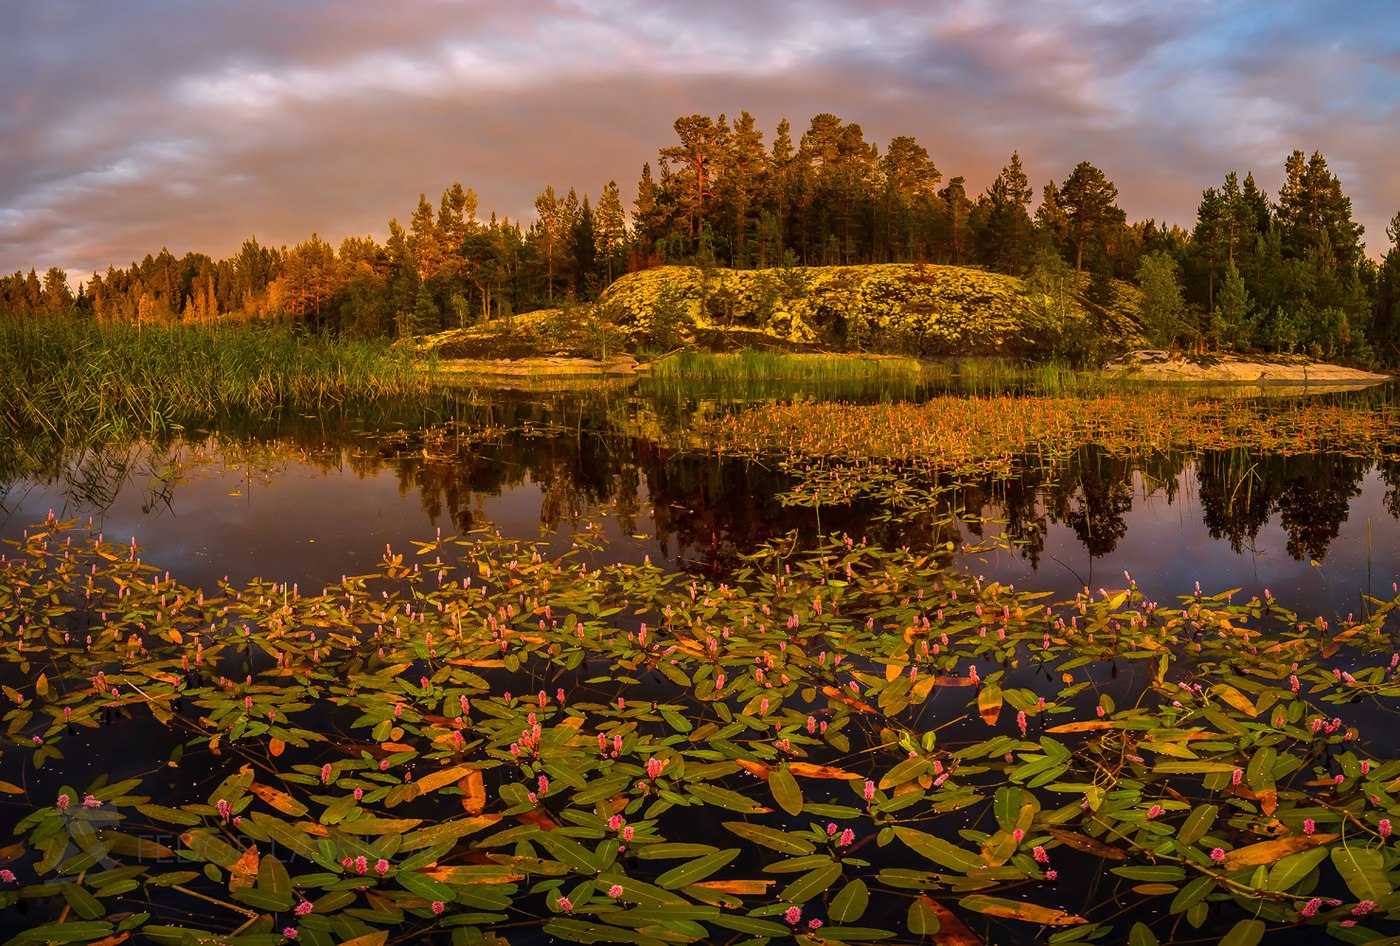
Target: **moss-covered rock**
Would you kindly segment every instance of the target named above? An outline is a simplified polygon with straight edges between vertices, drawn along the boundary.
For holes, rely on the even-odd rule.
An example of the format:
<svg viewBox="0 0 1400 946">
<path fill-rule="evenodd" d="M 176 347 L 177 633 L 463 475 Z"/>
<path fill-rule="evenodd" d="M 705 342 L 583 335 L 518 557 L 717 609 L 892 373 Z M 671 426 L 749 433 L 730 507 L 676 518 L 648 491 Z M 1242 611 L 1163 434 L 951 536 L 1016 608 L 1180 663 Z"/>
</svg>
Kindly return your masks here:
<svg viewBox="0 0 1400 946">
<path fill-rule="evenodd" d="M 763 332 L 791 343 L 813 343 L 835 350 L 874 350 L 930 356 L 993 354 L 1032 356 L 1060 349 L 1054 342 L 1071 328 L 1104 336 L 1114 345 L 1131 341 L 1136 328 L 1130 314 L 1132 287 L 1118 286 L 1109 307 L 1090 306 L 1077 293 L 1060 319 L 1048 316 L 1046 300 L 1034 297 L 1019 278 L 963 267 L 910 264 L 750 270 L 669 266 L 629 274 L 610 286 L 601 299 L 640 343 L 666 332 L 693 338 L 696 330 L 729 328 Z"/>
</svg>

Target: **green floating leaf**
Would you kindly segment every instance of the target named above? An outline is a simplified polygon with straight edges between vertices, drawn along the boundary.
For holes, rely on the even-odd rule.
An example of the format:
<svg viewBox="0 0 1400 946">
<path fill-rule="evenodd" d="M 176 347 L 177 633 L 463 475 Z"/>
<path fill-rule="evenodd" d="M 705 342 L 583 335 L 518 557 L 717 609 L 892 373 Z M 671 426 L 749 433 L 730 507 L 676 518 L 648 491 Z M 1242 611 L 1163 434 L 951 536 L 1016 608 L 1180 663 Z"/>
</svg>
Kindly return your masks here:
<svg viewBox="0 0 1400 946">
<path fill-rule="evenodd" d="M 1150 928 L 1141 922 L 1135 922 L 1130 930 L 1128 940 L 1129 946 L 1158 946 L 1159 941 Z"/>
<path fill-rule="evenodd" d="M 805 837 L 769 827 L 741 822 L 728 821 L 723 823 L 723 827 L 732 832 L 765 848 L 785 854 L 807 855 L 815 851 L 815 845 Z"/>
<path fill-rule="evenodd" d="M 1327 859 L 1329 853 L 1326 848 L 1319 847 L 1284 857 L 1272 867 L 1262 889 L 1280 892 L 1286 892 L 1302 881 L 1323 861 Z"/>
<path fill-rule="evenodd" d="M 667 871 L 655 879 L 656 885 L 665 889 L 674 889 L 701 881 L 729 863 L 737 857 L 740 851 L 737 847 L 717 851 Z"/>
<path fill-rule="evenodd" d="M 768 810 L 751 799 L 735 791 L 718 786 L 701 783 L 693 783 L 686 786 L 686 790 L 696 799 L 702 803 L 746 814 L 762 813 Z"/>
<path fill-rule="evenodd" d="M 1194 844 L 1213 827 L 1219 814 L 1219 806 L 1214 804 L 1203 804 L 1195 808 L 1183 823 L 1177 834 L 1177 840 L 1181 843 L 1187 845 Z"/>
<path fill-rule="evenodd" d="M 394 880 L 406 890 L 426 900 L 433 901 L 451 902 L 456 898 L 453 888 L 443 883 L 431 879 L 415 871 L 403 871 L 394 876 Z"/>
<path fill-rule="evenodd" d="M 778 895 L 780 900 L 791 903 L 803 903 L 815 896 L 826 891 L 841 874 L 842 865 L 835 862 L 812 870 L 789 883 Z"/>
<path fill-rule="evenodd" d="M 980 857 L 941 838 L 918 830 L 896 825 L 894 829 L 895 836 L 908 847 L 931 861 L 958 872 L 965 873 L 973 869 L 980 861 Z"/>
<path fill-rule="evenodd" d="M 792 931 L 789 927 L 778 924 L 774 922 L 741 915 L 722 913 L 709 921 L 714 925 L 741 933 L 774 938 L 790 937 Z"/>
<path fill-rule="evenodd" d="M 1342 845 L 1331 849 L 1331 860 L 1349 889 L 1357 898 L 1377 902 L 1392 893 L 1394 889 L 1386 874 L 1384 858 L 1380 850 L 1347 845 Z"/>
<path fill-rule="evenodd" d="M 869 902 L 868 888 L 864 881 L 857 878 L 847 883 L 832 900 L 828 911 L 831 919 L 838 923 L 850 923 L 859 919 L 864 914 Z"/>
<path fill-rule="evenodd" d="M 768 774 L 768 782 L 769 788 L 775 800 L 781 808 L 789 814 L 794 816 L 800 814 L 803 808 L 803 798 L 801 790 L 796 780 L 786 768 L 778 767 L 770 770 Z"/>
<path fill-rule="evenodd" d="M 913 900 L 908 908 L 907 923 L 910 932 L 916 935 L 935 935 L 941 931 L 941 922 L 931 900 L 925 896 L 921 895 Z"/>
<path fill-rule="evenodd" d="M 1185 879 L 1185 871 L 1182 867 L 1174 865 L 1134 865 L 1128 866 L 1111 868 L 1111 873 L 1126 879 L 1151 882 L 1168 883 L 1179 881 Z"/>
<path fill-rule="evenodd" d="M 1265 923 L 1256 919 L 1246 919 L 1238 922 L 1220 941 L 1219 946 L 1256 946 L 1262 939 L 1266 930 Z"/>
<path fill-rule="evenodd" d="M 110 935 L 114 929 L 111 923 L 103 921 L 82 921 L 77 922 L 49 924 L 29 929 L 14 938 L 10 943 L 63 943 L 92 941 Z"/>
<path fill-rule="evenodd" d="M 69 882 L 62 885 L 61 891 L 64 898 L 69 905 L 78 915 L 87 920 L 95 920 L 106 912 L 100 902 L 85 889 L 77 884 Z"/>
</svg>

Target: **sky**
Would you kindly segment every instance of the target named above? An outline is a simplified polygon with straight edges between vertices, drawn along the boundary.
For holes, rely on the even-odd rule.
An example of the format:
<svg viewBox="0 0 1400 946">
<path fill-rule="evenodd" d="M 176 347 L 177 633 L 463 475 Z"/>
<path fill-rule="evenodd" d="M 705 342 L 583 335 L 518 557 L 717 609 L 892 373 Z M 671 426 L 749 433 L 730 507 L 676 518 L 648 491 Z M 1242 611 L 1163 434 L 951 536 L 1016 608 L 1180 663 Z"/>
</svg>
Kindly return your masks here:
<svg viewBox="0 0 1400 946">
<path fill-rule="evenodd" d="M 1016 149 L 1036 191 L 1088 159 L 1115 181 L 1127 216 L 1191 227 L 1202 190 L 1236 169 L 1276 196 L 1290 151 L 1321 151 L 1344 186 L 1373 258 L 1388 250 L 1387 224 L 1400 207 L 1400 29 L 1390 0 L 937 0 L 394 0 L 124 0 L 117 2 L 0 0 L 0 273 L 62 266 L 74 282 L 160 250 L 231 256 L 248 236 L 275 247 L 318 235 L 333 244 L 351 235 L 385 237 L 391 216 L 406 222 L 422 191 L 434 202 L 456 180 L 478 193 L 481 211 L 529 221 L 544 186 L 596 195 L 615 178 L 629 207 L 642 166 L 673 141 L 678 116 L 753 113 L 769 144 L 779 119 L 789 119 L 796 139 L 818 112 L 858 124 L 881 149 L 898 134 L 916 137 L 947 179 L 962 174 L 972 195 L 982 192 Z"/>
</svg>

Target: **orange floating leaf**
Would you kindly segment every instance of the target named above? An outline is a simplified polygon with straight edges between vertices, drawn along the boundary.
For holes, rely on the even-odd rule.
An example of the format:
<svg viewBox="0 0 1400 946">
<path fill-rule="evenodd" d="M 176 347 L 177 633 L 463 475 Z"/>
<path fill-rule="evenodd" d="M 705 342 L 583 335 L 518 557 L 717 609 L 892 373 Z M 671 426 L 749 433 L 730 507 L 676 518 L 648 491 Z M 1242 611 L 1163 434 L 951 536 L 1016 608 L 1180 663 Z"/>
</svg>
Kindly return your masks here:
<svg viewBox="0 0 1400 946">
<path fill-rule="evenodd" d="M 1340 835 L 1333 833 L 1315 833 L 1310 835 L 1293 835 L 1269 841 L 1260 842 L 1236 849 L 1227 853 L 1222 865 L 1227 871 L 1241 867 L 1273 864 L 1284 857 L 1326 844 L 1337 839 Z"/>
<path fill-rule="evenodd" d="M 796 776 L 808 778 L 856 780 L 864 776 L 837 767 L 800 762 L 791 762 L 788 766 L 789 771 Z"/>
<path fill-rule="evenodd" d="M 982 942 L 951 910 L 926 895 L 921 894 L 917 899 L 921 907 L 935 916 L 939 924 L 939 931 L 933 934 L 933 942 L 941 946 L 983 946 Z"/>
<path fill-rule="evenodd" d="M 874 714 L 878 712 L 875 707 L 859 699 L 852 697 L 838 688 L 829 684 L 822 687 L 822 692 L 828 697 L 851 707 L 863 713 Z"/>
<path fill-rule="evenodd" d="M 547 813 L 539 809 L 531 809 L 514 816 L 523 824 L 535 825 L 547 831 L 557 830 L 561 825 Z"/>
<path fill-rule="evenodd" d="M 1112 721 L 1101 719 L 1095 719 L 1072 722 L 1048 728 L 1045 732 L 1055 734 L 1076 733 L 1107 729 L 1113 727 Z"/>
<path fill-rule="evenodd" d="M 770 768 L 765 764 L 754 760 L 740 759 L 734 761 L 738 766 L 756 777 L 767 780 Z"/>
<path fill-rule="evenodd" d="M 274 808 L 294 817 L 299 817 L 306 814 L 308 810 L 305 805 L 299 802 L 288 793 L 273 787 L 255 782 L 249 785 L 249 791 Z"/>
<path fill-rule="evenodd" d="M 478 769 L 471 769 L 458 783 L 458 787 L 462 789 L 465 793 L 462 799 L 463 808 L 470 814 L 479 815 L 483 812 L 487 801 L 482 771 Z"/>
<path fill-rule="evenodd" d="M 118 946 L 128 940 L 131 935 L 129 931 L 124 931 L 101 939 L 90 943 L 89 946 Z"/>
<path fill-rule="evenodd" d="M 475 770 L 466 765 L 460 765 L 428 773 L 420 778 L 416 778 L 412 784 L 417 790 L 414 794 L 415 796 L 431 792 L 465 778 L 468 773 Z"/>
<path fill-rule="evenodd" d="M 1019 920 L 1050 926 L 1067 926 L 1084 924 L 1088 920 L 1058 909 L 1046 907 L 1037 904 L 981 895 L 970 895 L 959 901 L 960 905 L 969 910 L 987 915 Z"/>
<path fill-rule="evenodd" d="M 257 846 L 253 845 L 241 855 L 237 862 L 230 869 L 229 891 L 233 892 L 242 889 L 253 887 L 256 883 L 259 861 L 259 855 Z"/>
<path fill-rule="evenodd" d="M 1128 855 L 1124 852 L 1103 842 L 1082 834 L 1064 829 L 1056 828 L 1047 828 L 1047 833 L 1054 837 L 1070 848 L 1111 860 L 1120 861 L 1128 859 Z"/>
<path fill-rule="evenodd" d="M 693 885 L 717 892 L 739 895 L 761 895 L 766 894 L 769 888 L 777 882 L 773 880 L 746 880 L 737 879 L 733 880 L 704 881 Z"/>
</svg>

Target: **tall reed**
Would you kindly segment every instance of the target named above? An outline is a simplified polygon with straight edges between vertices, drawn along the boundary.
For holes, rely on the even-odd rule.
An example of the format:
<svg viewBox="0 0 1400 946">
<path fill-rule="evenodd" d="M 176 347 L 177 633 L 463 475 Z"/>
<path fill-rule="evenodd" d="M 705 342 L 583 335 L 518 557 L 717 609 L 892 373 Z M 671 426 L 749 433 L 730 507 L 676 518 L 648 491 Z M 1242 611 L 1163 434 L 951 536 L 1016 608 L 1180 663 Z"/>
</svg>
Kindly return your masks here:
<svg viewBox="0 0 1400 946">
<path fill-rule="evenodd" d="M 845 355 L 809 354 L 783 354 L 747 349 L 737 354 L 721 354 L 691 351 L 684 351 L 654 363 L 651 369 L 652 377 L 661 380 L 709 384 L 748 381 L 838 382 L 888 380 L 913 381 L 919 378 L 920 366 L 915 359 Z"/>
<path fill-rule="evenodd" d="M 411 355 L 377 342 L 340 340 L 281 325 L 252 325 L 219 327 L 102 325 L 88 321 L 61 319 L 21 319 L 0 322 L 0 389 L 8 393 L 8 404 L 0 423 L 0 433 L 19 435 L 32 431 L 67 436 L 103 437 L 157 432 L 230 414 L 267 413 L 280 409 L 307 411 L 350 400 L 372 400 L 386 396 L 425 392 L 433 382 Z"/>
</svg>

